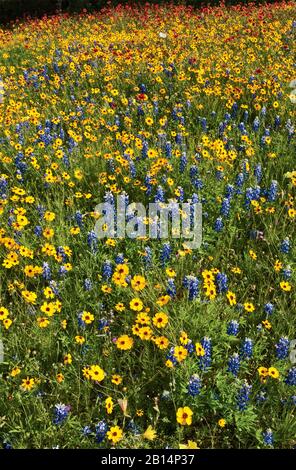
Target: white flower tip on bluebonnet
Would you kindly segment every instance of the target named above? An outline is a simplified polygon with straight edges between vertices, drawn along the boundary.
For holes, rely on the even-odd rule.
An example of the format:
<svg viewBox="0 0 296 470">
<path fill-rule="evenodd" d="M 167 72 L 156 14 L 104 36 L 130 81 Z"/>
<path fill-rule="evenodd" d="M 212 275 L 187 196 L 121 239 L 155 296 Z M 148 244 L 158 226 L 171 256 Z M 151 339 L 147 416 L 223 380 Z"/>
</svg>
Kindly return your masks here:
<svg viewBox="0 0 296 470">
<path fill-rule="evenodd" d="M 290 82 L 289 87 L 292 88 L 296 88 L 296 79 L 294 79 Z"/>
<path fill-rule="evenodd" d="M 159 37 L 164 39 L 167 38 L 167 34 L 163 32 L 160 32 L 159 35 Z"/>
<path fill-rule="evenodd" d="M 293 104 L 296 104 L 296 89 L 292 90 L 292 91 L 289 96 L 290 100 Z"/>
<path fill-rule="evenodd" d="M 0 338 L 0 363 L 3 363 L 4 361 L 4 349 L 2 340 Z"/>
</svg>

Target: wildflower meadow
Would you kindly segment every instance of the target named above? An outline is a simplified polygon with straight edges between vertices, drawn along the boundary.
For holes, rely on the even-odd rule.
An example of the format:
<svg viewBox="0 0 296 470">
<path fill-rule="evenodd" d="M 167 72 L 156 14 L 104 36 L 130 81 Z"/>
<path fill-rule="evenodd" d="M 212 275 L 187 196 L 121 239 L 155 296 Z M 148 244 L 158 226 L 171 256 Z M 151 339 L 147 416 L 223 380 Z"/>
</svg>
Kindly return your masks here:
<svg viewBox="0 0 296 470">
<path fill-rule="evenodd" d="M 166 449 L 271 448 L 290 449 L 296 447 L 296 262 L 295 220 L 296 156 L 295 126 L 296 106 L 296 8 L 294 0 L 271 3 L 249 3 L 196 7 L 169 3 L 108 6 L 98 11 L 75 14 L 62 13 L 37 19 L 18 20 L 0 27 L 0 448 L 123 448 Z M 170 205 L 166 232 L 161 232 L 159 212 Z M 198 206 L 198 226 L 193 223 L 193 209 Z M 190 238 L 198 229 L 200 237 L 196 244 Z"/>
</svg>

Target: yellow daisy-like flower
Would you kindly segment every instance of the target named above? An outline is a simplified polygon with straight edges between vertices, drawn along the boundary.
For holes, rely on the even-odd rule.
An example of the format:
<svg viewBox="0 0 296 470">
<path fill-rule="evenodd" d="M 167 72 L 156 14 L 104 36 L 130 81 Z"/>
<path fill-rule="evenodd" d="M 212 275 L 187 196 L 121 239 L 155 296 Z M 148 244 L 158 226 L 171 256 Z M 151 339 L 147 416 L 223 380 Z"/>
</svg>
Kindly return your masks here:
<svg viewBox="0 0 296 470">
<path fill-rule="evenodd" d="M 192 419 L 193 413 L 191 409 L 187 406 L 183 407 L 178 408 L 176 416 L 177 420 L 177 422 L 183 426 L 192 424 Z"/>
</svg>

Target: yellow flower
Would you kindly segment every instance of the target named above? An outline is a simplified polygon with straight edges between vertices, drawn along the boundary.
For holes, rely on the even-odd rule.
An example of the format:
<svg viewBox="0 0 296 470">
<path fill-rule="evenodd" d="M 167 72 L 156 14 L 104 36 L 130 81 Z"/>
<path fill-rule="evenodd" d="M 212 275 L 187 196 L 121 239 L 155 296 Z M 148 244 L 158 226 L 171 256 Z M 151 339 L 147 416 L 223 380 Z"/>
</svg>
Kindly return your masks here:
<svg viewBox="0 0 296 470">
<path fill-rule="evenodd" d="M 5 328 L 5 329 L 9 329 L 12 323 L 12 320 L 9 318 L 5 318 L 7 319 L 3 320 L 3 324 Z"/>
<path fill-rule="evenodd" d="M 131 283 L 131 285 L 134 290 L 139 291 L 143 290 L 144 289 L 146 285 L 146 281 L 144 277 L 140 275 L 136 275 L 132 278 Z"/>
<path fill-rule="evenodd" d="M 127 335 L 123 335 L 119 337 L 118 337 L 116 341 L 116 345 L 118 349 L 124 350 L 128 350 L 132 348 L 133 346 L 133 339 Z"/>
<path fill-rule="evenodd" d="M 255 309 L 254 305 L 252 303 L 248 302 L 247 302 L 242 305 L 244 305 L 244 309 L 248 312 L 250 313 L 254 311 Z"/>
<path fill-rule="evenodd" d="M 38 326 L 41 328 L 45 328 L 49 325 L 50 321 L 48 318 L 44 317 L 38 317 L 37 320 Z"/>
<path fill-rule="evenodd" d="M 158 305 L 162 306 L 167 304 L 170 300 L 170 296 L 168 295 L 164 295 L 160 297 L 159 297 L 157 301 L 156 300 L 157 305 Z"/>
<path fill-rule="evenodd" d="M 62 373 L 58 373 L 56 376 L 56 379 L 58 383 L 64 382 L 63 381 L 64 379 L 64 375 Z"/>
<path fill-rule="evenodd" d="M 282 281 L 280 284 L 281 289 L 286 292 L 287 292 L 291 291 L 292 287 L 290 283 L 286 281 Z"/>
<path fill-rule="evenodd" d="M 10 375 L 13 377 L 17 376 L 19 373 L 20 375 L 21 369 L 18 367 L 16 366 L 11 370 Z"/>
<path fill-rule="evenodd" d="M 153 441 L 157 436 L 157 434 L 156 432 L 150 424 L 143 434 L 143 438 L 149 440 L 149 441 Z"/>
<path fill-rule="evenodd" d="M 178 408 L 176 416 L 177 418 L 177 422 L 182 425 L 191 425 L 192 423 L 192 417 L 193 413 L 191 409 L 189 407 L 185 406 L 186 407 L 182 407 Z"/>
<path fill-rule="evenodd" d="M 76 343 L 81 345 L 85 342 L 85 338 L 82 336 L 79 335 L 75 336 L 75 339 Z"/>
<path fill-rule="evenodd" d="M 112 398 L 113 397 L 108 397 L 105 401 L 105 405 L 107 413 L 110 414 L 112 413 L 114 405 Z"/>
<path fill-rule="evenodd" d="M 64 358 L 64 364 L 71 364 L 72 362 L 72 355 L 69 353 L 65 355 Z"/>
<path fill-rule="evenodd" d="M 188 354 L 188 350 L 186 349 L 182 346 L 176 346 L 174 350 L 174 356 L 177 360 L 178 362 L 182 362 L 186 358 Z"/>
<path fill-rule="evenodd" d="M 117 426 L 114 426 L 110 428 L 111 429 L 107 432 L 107 436 L 110 441 L 114 444 L 115 444 L 121 440 L 123 435 L 123 431 Z"/>
<path fill-rule="evenodd" d="M 185 331 L 181 331 L 180 337 L 179 340 L 182 345 L 184 345 L 188 344 L 189 340 L 187 333 Z"/>
<path fill-rule="evenodd" d="M 141 311 L 143 308 L 143 304 L 140 298 L 135 298 L 130 301 L 130 306 L 131 310 L 136 311 Z"/>
<path fill-rule="evenodd" d="M 271 323 L 267 320 L 263 320 L 265 321 L 262 321 L 263 326 L 268 330 L 270 330 L 272 327 Z"/>
<path fill-rule="evenodd" d="M 219 427 L 224 428 L 226 424 L 226 420 L 222 418 L 220 420 L 219 418 L 218 425 Z"/>
<path fill-rule="evenodd" d="M 22 380 L 21 387 L 22 389 L 26 391 L 30 391 L 34 386 L 35 384 L 35 380 L 32 378 L 27 377 L 27 378 Z"/>
<path fill-rule="evenodd" d="M 167 276 L 171 278 L 175 277 L 176 276 L 176 272 L 171 268 L 167 268 L 166 271 Z"/>
<path fill-rule="evenodd" d="M 249 250 L 249 254 L 252 259 L 255 260 L 257 259 L 257 255 L 256 254 L 253 250 Z"/>
<path fill-rule="evenodd" d="M 168 318 L 167 314 L 163 312 L 159 312 L 153 317 L 152 322 L 153 320 L 153 325 L 157 327 L 158 328 L 162 328 L 166 326 L 168 322 Z"/>
<path fill-rule="evenodd" d="M 82 321 L 87 324 L 91 324 L 94 320 L 94 315 L 89 312 L 85 311 L 84 310 L 81 316 Z"/>
<path fill-rule="evenodd" d="M 205 350 L 201 344 L 200 343 L 196 343 L 195 346 L 197 356 L 201 356 L 201 357 L 205 355 Z"/>
<path fill-rule="evenodd" d="M 229 291 L 228 291 L 226 295 L 227 298 L 230 305 L 232 306 L 236 305 L 237 301 L 236 303 L 236 296 L 233 292 Z"/>
<path fill-rule="evenodd" d="M 154 342 L 157 346 L 158 348 L 162 350 L 167 348 L 169 344 L 169 340 L 165 337 L 164 336 L 160 336 L 155 339 Z"/>
<path fill-rule="evenodd" d="M 141 327 L 138 332 L 138 336 L 143 340 L 150 340 L 152 336 L 153 332 L 151 328 L 148 326 L 143 326 L 145 327 Z"/>
<path fill-rule="evenodd" d="M 8 309 L 4 307 L 0 307 L 0 320 L 2 320 L 2 321 L 6 319 L 9 315 L 9 313 Z"/>
<path fill-rule="evenodd" d="M 104 378 L 105 377 L 105 373 L 103 369 L 99 368 L 101 367 L 97 365 L 91 365 L 90 369 L 89 370 L 89 375 L 91 379 L 97 382 L 101 382 Z"/>
<path fill-rule="evenodd" d="M 268 369 L 265 367 L 262 366 L 258 368 L 258 372 L 260 377 L 266 377 L 268 374 Z"/>
<path fill-rule="evenodd" d="M 280 375 L 278 370 L 274 367 L 270 367 L 268 370 L 268 375 L 273 378 L 275 379 L 279 378 L 279 374 Z"/>
<path fill-rule="evenodd" d="M 187 444 L 179 444 L 179 448 L 182 449 L 199 449 L 199 447 L 198 447 L 196 442 L 189 440 L 188 439 Z"/>
<path fill-rule="evenodd" d="M 111 382 L 116 385 L 120 385 L 122 382 L 122 377 L 120 375 L 116 374 L 115 374 L 111 376 L 113 377 L 112 378 Z"/>
</svg>

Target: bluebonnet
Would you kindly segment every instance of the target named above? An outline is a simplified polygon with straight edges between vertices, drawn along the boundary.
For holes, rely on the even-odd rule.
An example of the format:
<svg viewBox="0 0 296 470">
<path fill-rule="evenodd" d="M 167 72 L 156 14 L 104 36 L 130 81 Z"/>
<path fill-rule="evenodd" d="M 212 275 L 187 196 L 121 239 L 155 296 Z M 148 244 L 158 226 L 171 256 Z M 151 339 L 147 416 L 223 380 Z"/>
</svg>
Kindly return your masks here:
<svg viewBox="0 0 296 470">
<path fill-rule="evenodd" d="M 8 187 L 8 183 L 6 179 L 2 176 L 0 178 L 0 196 L 3 200 L 4 199 L 6 198 L 6 194 Z"/>
<path fill-rule="evenodd" d="M 172 154 L 172 147 L 171 142 L 166 142 L 165 147 L 165 154 L 167 158 L 171 158 Z"/>
<path fill-rule="evenodd" d="M 254 170 L 254 174 L 256 178 L 258 184 L 260 184 L 262 177 L 262 168 L 260 164 L 256 165 L 256 166 Z"/>
<path fill-rule="evenodd" d="M 165 196 L 164 189 L 159 185 L 156 190 L 156 193 L 154 198 L 154 202 L 165 202 Z"/>
<path fill-rule="evenodd" d="M 58 425 L 62 424 L 67 418 L 69 414 L 71 408 L 69 405 L 61 404 L 56 404 L 54 408 L 54 413 L 53 424 Z"/>
<path fill-rule="evenodd" d="M 131 419 L 128 423 L 126 427 L 127 430 L 131 432 L 135 435 L 140 435 L 141 433 L 140 429 L 139 428 L 134 421 L 134 420 Z"/>
<path fill-rule="evenodd" d="M 173 279 L 169 279 L 168 281 L 167 294 L 172 298 L 176 296 L 176 287 Z"/>
<path fill-rule="evenodd" d="M 41 205 L 37 205 L 36 208 L 37 211 L 39 215 L 39 218 L 42 219 L 46 210 L 46 208 L 45 207 Z"/>
<path fill-rule="evenodd" d="M 61 277 L 66 275 L 68 271 L 65 267 L 66 266 L 60 266 L 59 270 L 59 274 Z"/>
<path fill-rule="evenodd" d="M 182 135 L 179 133 L 178 132 L 175 138 L 176 143 L 180 145 L 181 143 L 182 145 Z"/>
<path fill-rule="evenodd" d="M 192 181 L 198 174 L 198 169 L 196 165 L 191 165 L 189 172 L 189 175 Z"/>
<path fill-rule="evenodd" d="M 170 243 L 164 243 L 161 249 L 160 256 L 160 260 L 163 267 L 165 265 L 167 261 L 169 261 L 171 254 L 171 247 Z"/>
<path fill-rule="evenodd" d="M 276 180 L 273 180 L 271 183 L 270 187 L 268 191 L 268 201 L 270 202 L 274 202 L 276 200 L 277 196 L 278 188 L 278 184 Z"/>
<path fill-rule="evenodd" d="M 147 269 L 151 267 L 152 263 L 152 251 L 150 247 L 148 246 L 146 247 L 145 248 L 144 257 L 144 261 Z"/>
<path fill-rule="evenodd" d="M 145 141 L 144 141 L 142 146 L 141 153 L 143 159 L 147 157 L 148 153 L 148 143 Z"/>
<path fill-rule="evenodd" d="M 287 376 L 285 380 L 285 383 L 288 385 L 292 386 L 296 386 L 296 367 L 292 367 L 288 372 Z"/>
<path fill-rule="evenodd" d="M 286 337 L 281 337 L 278 342 L 275 346 L 276 350 L 276 355 L 278 359 L 284 359 L 288 357 L 289 351 L 290 342 L 288 338 Z"/>
<path fill-rule="evenodd" d="M 273 446 L 274 438 L 273 439 L 273 434 L 271 429 L 267 429 L 266 431 L 262 433 L 264 444 L 268 446 Z"/>
<path fill-rule="evenodd" d="M 260 391 L 256 396 L 256 400 L 257 404 L 259 404 L 265 402 L 267 400 L 266 393 L 265 391 Z"/>
<path fill-rule="evenodd" d="M 241 358 L 245 359 L 249 359 L 252 355 L 253 351 L 253 340 L 249 338 L 245 338 L 243 342 L 240 350 L 240 354 Z"/>
<path fill-rule="evenodd" d="M 280 247 L 280 251 L 285 254 L 288 254 L 290 250 L 290 240 L 287 238 L 285 238 L 281 243 Z"/>
<path fill-rule="evenodd" d="M 82 432 L 83 436 L 87 436 L 91 434 L 92 432 L 91 428 L 88 426 L 84 426 L 82 430 Z"/>
<path fill-rule="evenodd" d="M 225 197 L 229 199 L 230 200 L 234 193 L 235 189 L 233 185 L 231 184 L 227 184 L 225 190 Z"/>
<path fill-rule="evenodd" d="M 6 441 L 4 441 L 3 444 L 3 448 L 7 450 L 9 450 L 13 448 L 12 444 Z"/>
<path fill-rule="evenodd" d="M 230 335 L 236 336 L 238 334 L 239 330 L 239 325 L 238 321 L 234 320 L 232 320 L 228 323 L 227 328 L 227 334 Z"/>
<path fill-rule="evenodd" d="M 236 353 L 235 353 L 229 358 L 228 365 L 228 372 L 232 373 L 235 376 L 237 376 L 240 368 L 240 362 L 239 355 Z"/>
<path fill-rule="evenodd" d="M 218 288 L 218 292 L 220 293 L 227 292 L 228 288 L 228 279 L 226 274 L 224 273 L 218 273 L 216 276 L 216 283 Z"/>
<path fill-rule="evenodd" d="M 105 420 L 101 420 L 95 427 L 96 435 L 96 441 L 97 443 L 101 443 L 104 439 L 106 435 L 108 430 L 108 426 Z"/>
<path fill-rule="evenodd" d="M 223 221 L 221 217 L 220 217 L 218 218 L 217 218 L 214 224 L 214 230 L 217 232 L 221 232 L 224 226 Z"/>
<path fill-rule="evenodd" d="M 96 233 L 94 231 L 90 231 L 87 236 L 87 241 L 89 248 L 90 246 L 91 251 L 95 252 L 97 249 L 98 239 Z"/>
<path fill-rule="evenodd" d="M 187 344 L 185 346 L 185 350 L 186 348 L 189 353 L 190 354 L 194 352 L 195 348 L 193 343 L 192 340 L 189 340 Z"/>
<path fill-rule="evenodd" d="M 148 175 L 146 175 L 145 180 L 145 185 L 147 189 L 146 188 L 146 192 L 149 196 L 151 194 L 152 190 L 151 177 Z"/>
<path fill-rule="evenodd" d="M 264 306 L 264 310 L 267 315 L 271 315 L 273 313 L 274 309 L 274 305 L 271 303 L 266 303 Z"/>
<path fill-rule="evenodd" d="M 57 250 L 57 255 L 62 258 L 63 261 L 66 261 L 67 256 L 66 255 L 63 247 L 62 246 L 58 246 L 56 252 Z"/>
<path fill-rule="evenodd" d="M 203 118 L 200 119 L 202 120 L 200 120 L 202 128 L 204 132 L 207 132 L 207 120 L 204 116 Z"/>
<path fill-rule="evenodd" d="M 39 237 L 42 235 L 42 227 L 40 226 L 36 226 L 34 229 L 34 234 Z"/>
<path fill-rule="evenodd" d="M 188 393 L 193 397 L 194 397 L 200 394 L 200 392 L 202 385 L 201 380 L 197 374 L 195 374 L 190 377 L 190 378 L 188 386 Z"/>
<path fill-rule="evenodd" d="M 75 216 L 75 220 L 78 226 L 81 227 L 82 227 L 83 223 L 83 219 L 82 215 L 80 211 L 76 211 Z"/>
<path fill-rule="evenodd" d="M 254 121 L 253 122 L 253 129 L 256 133 L 259 129 L 260 125 L 260 121 L 258 117 L 255 117 Z"/>
<path fill-rule="evenodd" d="M 92 285 L 92 281 L 90 279 L 86 278 L 84 281 L 84 288 L 86 291 L 90 291 L 91 290 L 93 286 Z"/>
<path fill-rule="evenodd" d="M 187 163 L 187 157 L 185 152 L 183 152 L 180 159 L 180 173 L 183 173 L 185 170 Z"/>
<path fill-rule="evenodd" d="M 117 254 L 115 258 L 115 262 L 117 265 L 120 264 L 124 264 L 124 255 L 122 253 L 118 253 L 120 254 Z"/>
<path fill-rule="evenodd" d="M 188 296 L 189 300 L 193 300 L 198 296 L 199 288 L 199 280 L 194 276 L 188 275 L 187 277 L 186 275 L 183 281 L 183 285 L 188 289 Z"/>
<path fill-rule="evenodd" d="M 57 282 L 53 280 L 52 279 L 49 283 L 50 287 L 55 295 L 58 296 L 59 296 L 59 289 L 58 282 Z"/>
<path fill-rule="evenodd" d="M 222 204 L 220 212 L 222 216 L 228 217 L 230 210 L 230 199 L 228 198 L 224 198 L 222 202 Z"/>
<path fill-rule="evenodd" d="M 51 278 L 51 271 L 49 266 L 47 262 L 45 262 L 43 263 L 42 274 L 44 279 L 46 280 L 50 280 Z"/>
<path fill-rule="evenodd" d="M 105 327 L 109 326 L 110 322 L 110 321 L 105 318 L 103 318 L 98 321 L 98 327 L 97 327 L 99 331 L 103 330 Z"/>
<path fill-rule="evenodd" d="M 281 122 L 280 117 L 279 115 L 276 115 L 274 121 L 274 127 L 277 128 L 279 127 Z"/>
<path fill-rule="evenodd" d="M 105 280 L 109 280 L 111 278 L 113 271 L 113 269 L 112 264 L 110 260 L 105 260 L 102 267 L 102 275 Z"/>
<path fill-rule="evenodd" d="M 224 175 L 223 171 L 219 170 L 217 170 L 215 174 L 216 178 L 218 181 L 222 180 Z"/>
<path fill-rule="evenodd" d="M 290 267 L 288 267 L 284 269 L 283 268 L 282 272 L 284 279 L 287 280 L 291 278 L 292 274 L 292 269 L 291 271 Z"/>
<path fill-rule="evenodd" d="M 252 388 L 253 387 L 246 382 L 245 382 L 240 389 L 238 394 L 237 401 L 237 406 L 240 411 L 244 411 L 247 407 L 248 403 L 250 399 L 250 395 Z"/>
<path fill-rule="evenodd" d="M 199 366 L 201 370 L 205 370 L 210 367 L 212 360 L 211 355 L 212 349 L 212 345 L 211 338 L 207 337 L 205 337 L 201 340 L 201 344 L 205 351 L 205 355 L 199 357 Z"/>
</svg>

